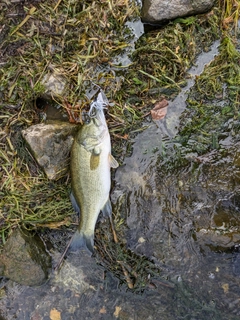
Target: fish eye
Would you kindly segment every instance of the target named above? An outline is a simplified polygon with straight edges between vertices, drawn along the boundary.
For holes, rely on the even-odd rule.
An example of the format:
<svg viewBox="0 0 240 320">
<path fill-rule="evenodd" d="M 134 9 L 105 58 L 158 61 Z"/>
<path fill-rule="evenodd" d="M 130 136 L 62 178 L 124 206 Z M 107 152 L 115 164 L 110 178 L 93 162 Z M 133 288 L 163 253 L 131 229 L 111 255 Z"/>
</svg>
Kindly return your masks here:
<svg viewBox="0 0 240 320">
<path fill-rule="evenodd" d="M 84 124 L 89 124 L 91 122 L 91 118 L 90 117 L 87 113 L 83 113 L 82 118 Z"/>
</svg>

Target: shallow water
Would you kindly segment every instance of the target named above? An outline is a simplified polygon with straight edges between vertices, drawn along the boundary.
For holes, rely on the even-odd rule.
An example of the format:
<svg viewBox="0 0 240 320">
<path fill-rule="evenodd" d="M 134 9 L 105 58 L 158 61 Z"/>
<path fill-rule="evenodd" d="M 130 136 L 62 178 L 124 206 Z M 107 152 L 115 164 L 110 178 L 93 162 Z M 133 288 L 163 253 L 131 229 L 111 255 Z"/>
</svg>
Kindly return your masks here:
<svg viewBox="0 0 240 320">
<path fill-rule="evenodd" d="M 217 157 L 214 150 L 204 157 L 194 161 L 189 154 L 189 165 L 174 171 L 169 175 L 161 171 L 164 164 L 163 156 L 166 150 L 176 152 L 172 138 L 177 134 L 180 116 L 186 107 L 186 100 L 190 89 L 194 84 L 194 78 L 201 73 L 206 65 L 211 62 L 218 53 L 219 42 L 215 42 L 212 46 L 210 51 L 199 56 L 195 66 L 189 70 L 190 77 L 186 86 L 173 102 L 169 103 L 167 117 L 154 123 L 150 121 L 143 125 L 147 128 L 134 139 L 132 155 L 124 160 L 124 164 L 117 171 L 115 177 L 116 186 L 112 195 L 112 200 L 117 211 L 122 213 L 127 225 L 126 232 L 127 244 L 135 253 L 146 256 L 162 268 L 162 276 L 176 284 L 174 295 L 166 295 L 166 309 L 173 308 L 173 315 L 168 311 L 168 319 L 214 319 L 227 317 L 220 313 L 225 312 L 234 319 L 240 316 L 239 298 L 240 292 L 239 256 L 238 247 L 240 240 L 240 213 L 239 182 L 240 174 L 236 164 L 239 157 L 239 144 L 232 145 L 230 135 L 219 144 L 226 150 L 223 157 Z M 176 295 L 179 302 L 176 306 Z"/>
<path fill-rule="evenodd" d="M 220 42 L 214 42 L 209 51 L 199 56 L 195 64 L 188 72 L 188 77 L 186 86 L 182 90 L 174 100 L 169 102 L 167 115 L 163 121 L 158 121 L 157 124 L 159 126 L 163 136 L 165 135 L 170 137 L 174 137 L 178 130 L 180 116 L 186 107 L 186 100 L 188 96 L 189 91 L 195 83 L 195 77 L 200 75 L 203 71 L 206 66 L 211 62 L 218 53 L 218 49 Z"/>
<path fill-rule="evenodd" d="M 125 25 L 127 27 L 131 30 L 132 37 L 131 41 L 128 43 L 128 47 L 127 49 L 123 55 L 117 57 L 113 62 L 113 64 L 120 65 L 123 67 L 126 67 L 133 62 L 131 60 L 129 57 L 129 56 L 133 51 L 134 50 L 136 41 L 139 39 L 142 34 L 144 34 L 144 27 L 140 19 L 137 19 L 132 21 L 127 21 Z"/>
</svg>

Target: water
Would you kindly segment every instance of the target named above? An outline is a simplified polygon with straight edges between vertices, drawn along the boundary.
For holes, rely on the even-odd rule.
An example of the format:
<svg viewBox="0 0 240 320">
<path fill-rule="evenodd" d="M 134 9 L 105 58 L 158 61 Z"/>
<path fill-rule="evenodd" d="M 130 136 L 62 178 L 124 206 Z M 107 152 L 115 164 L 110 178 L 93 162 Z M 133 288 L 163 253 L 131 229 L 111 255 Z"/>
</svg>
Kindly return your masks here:
<svg viewBox="0 0 240 320">
<path fill-rule="evenodd" d="M 144 34 L 144 28 L 142 23 L 140 19 L 138 19 L 131 21 L 127 21 L 125 25 L 127 27 L 131 30 L 131 33 L 132 37 L 129 43 L 128 42 L 128 47 L 124 54 L 119 56 L 115 59 L 114 58 L 113 64 L 120 65 L 122 66 L 120 67 L 126 67 L 132 63 L 131 59 L 129 57 L 130 53 L 134 50 L 136 41 L 139 39 L 142 34 Z"/>
<path fill-rule="evenodd" d="M 237 319 L 240 315 L 240 308 L 238 304 L 240 291 L 239 254 L 236 248 L 240 241 L 240 224 L 239 171 L 234 169 L 238 152 L 239 144 L 233 145 L 226 140 L 226 148 L 225 157 L 213 160 L 216 155 L 214 151 L 205 158 L 201 164 L 196 163 L 190 159 L 188 165 L 167 175 L 162 170 L 165 150 L 176 152 L 172 140 L 178 132 L 179 119 L 186 106 L 186 100 L 190 89 L 194 84 L 195 77 L 201 74 L 205 66 L 209 64 L 218 53 L 218 40 L 212 46 L 210 51 L 200 55 L 194 67 L 189 70 L 189 78 L 186 86 L 173 102 L 169 102 L 168 111 L 165 119 L 154 122 L 149 121 L 143 125 L 147 128 L 134 139 L 132 155 L 124 160 L 124 164 L 117 171 L 115 177 L 115 188 L 112 194 L 112 201 L 115 205 L 115 211 L 121 214 L 127 225 L 125 233 L 128 247 L 139 255 L 144 255 L 155 262 L 162 270 L 162 277 L 176 283 L 176 296 L 166 295 L 166 310 L 171 306 L 175 312 L 173 316 L 168 310 L 168 319 L 215 319 L 227 317 L 220 314 L 226 311 L 228 318 Z"/>
<path fill-rule="evenodd" d="M 168 108 L 168 112 L 164 122 L 158 121 L 158 125 L 162 131 L 162 135 L 166 135 L 170 137 L 174 137 L 178 131 L 179 119 L 181 114 L 186 107 L 186 100 L 190 89 L 195 83 L 195 77 L 200 75 L 203 71 L 206 66 L 211 62 L 218 53 L 218 49 L 220 42 L 216 41 L 211 47 L 209 52 L 200 55 L 197 60 L 194 66 L 188 71 L 189 79 L 187 79 L 187 84 L 180 93 L 174 100 L 169 103 Z"/>
</svg>

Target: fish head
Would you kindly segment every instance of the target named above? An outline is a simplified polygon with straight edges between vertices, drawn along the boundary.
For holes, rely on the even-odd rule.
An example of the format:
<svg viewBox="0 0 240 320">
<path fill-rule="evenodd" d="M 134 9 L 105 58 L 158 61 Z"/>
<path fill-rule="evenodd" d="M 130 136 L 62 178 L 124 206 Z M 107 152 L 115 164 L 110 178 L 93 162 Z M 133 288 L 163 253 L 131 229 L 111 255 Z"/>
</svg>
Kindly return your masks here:
<svg viewBox="0 0 240 320">
<path fill-rule="evenodd" d="M 101 145 L 105 139 L 109 137 L 109 133 L 104 113 L 104 110 L 108 104 L 107 99 L 108 98 L 104 99 L 104 93 L 100 92 L 97 97 L 90 105 L 90 110 L 86 113 L 82 114 L 83 122 L 84 123 L 77 137 L 78 142 L 88 151 L 90 151 L 95 148 Z"/>
<path fill-rule="evenodd" d="M 102 133 L 104 133 L 107 129 L 107 127 L 105 117 L 104 118 L 104 122 L 100 117 L 96 117 L 98 116 L 92 118 L 87 114 L 86 113 L 83 117 L 83 126 L 82 131 L 84 132 L 84 136 L 91 136 L 91 137 L 95 136 L 97 137 L 101 137 Z"/>
<path fill-rule="evenodd" d="M 89 113 L 88 111 L 88 115 L 93 121 L 96 126 L 107 126 L 105 117 L 104 112 L 104 108 L 105 110 L 109 103 L 107 98 L 103 92 L 104 91 L 100 91 L 96 99 L 91 103 Z"/>
<path fill-rule="evenodd" d="M 83 121 L 84 123 L 81 129 L 77 138 L 79 142 L 87 151 L 91 151 L 95 148 L 100 146 L 105 140 L 109 135 L 109 133 L 103 110 L 103 107 L 99 106 L 94 102 L 91 105 L 90 110 L 88 113 L 83 115 Z"/>
<path fill-rule="evenodd" d="M 87 128 L 84 130 L 87 130 L 99 132 L 107 129 L 107 125 L 105 117 L 103 110 L 100 110 L 94 107 L 91 107 L 90 111 L 87 113 L 82 114 L 83 123 L 85 128 Z"/>
</svg>

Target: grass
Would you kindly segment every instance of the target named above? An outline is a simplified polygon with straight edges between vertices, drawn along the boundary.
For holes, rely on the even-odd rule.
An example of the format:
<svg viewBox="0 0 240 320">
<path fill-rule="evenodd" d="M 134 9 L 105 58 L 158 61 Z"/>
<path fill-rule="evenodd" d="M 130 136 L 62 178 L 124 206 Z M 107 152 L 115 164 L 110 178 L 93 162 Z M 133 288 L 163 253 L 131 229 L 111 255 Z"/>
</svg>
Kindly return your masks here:
<svg viewBox="0 0 240 320">
<path fill-rule="evenodd" d="M 60 181 L 50 182 L 44 175 L 26 148 L 20 133 L 22 129 L 40 121 L 32 102 L 43 94 L 45 89 L 41 82 L 45 75 L 57 72 L 67 81 L 63 95 L 55 98 L 63 108 L 66 100 L 80 113 L 87 103 L 85 94 L 91 82 L 99 84 L 112 104 L 108 113 L 108 123 L 113 142 L 113 154 L 120 162 L 131 153 L 131 137 L 140 130 L 142 120 L 161 96 L 170 99 L 174 98 L 184 85 L 187 71 L 194 63 L 198 54 L 202 51 L 207 51 L 214 40 L 221 39 L 220 53 L 198 78 L 188 100 L 188 107 L 181 121 L 180 132 L 176 140 L 181 146 L 172 159 L 169 155 L 167 170 L 186 164 L 184 153 L 197 151 L 200 155 L 218 146 L 218 138 L 228 119 L 233 118 L 236 124 L 239 119 L 239 94 L 240 74 L 239 65 L 240 59 L 237 42 L 238 33 L 237 28 L 240 4 L 235 0 L 219 0 L 211 12 L 193 17 L 177 19 L 162 28 L 148 32 L 137 41 L 135 50 L 131 54 L 132 63 L 127 67 L 115 65 L 114 60 L 117 56 L 127 52 L 131 35 L 129 30 L 125 25 L 125 21 L 139 17 L 141 11 L 134 1 L 127 0 L 107 1 L 94 1 L 60 0 L 52 2 L 46 1 L 5 2 L 0 4 L 0 159 L 0 178 L 2 182 L 0 189 L 0 248 L 4 243 L 12 230 L 18 226 L 30 229 L 35 229 L 42 225 L 57 227 L 70 224 L 73 211 L 69 199 L 69 177 L 67 173 Z M 118 256 L 125 253 L 127 263 L 136 269 L 135 260 L 129 257 L 129 252 L 122 252 L 122 247 L 117 244 L 108 250 L 111 258 L 105 262 L 112 271 L 117 260 L 113 257 L 116 252 Z M 98 240 L 100 253 L 104 246 L 99 236 Z M 227 96 L 223 106 L 218 102 Z M 116 272 L 121 273 L 123 269 L 118 266 Z M 168 157 L 167 150 L 164 159 Z"/>
<path fill-rule="evenodd" d="M 240 98 L 239 83 L 240 85 L 239 71 L 240 53 L 238 44 L 239 32 L 237 29 L 237 24 L 239 17 L 239 2 L 233 1 L 225 1 L 220 3 L 218 16 L 222 16 L 218 23 L 220 27 L 220 42 L 219 53 L 211 63 L 205 67 L 204 71 L 200 76 L 196 77 L 195 85 L 192 87 L 187 100 L 187 107 L 181 116 L 180 123 L 179 133 L 171 143 L 173 146 L 174 151 L 166 148 L 165 152 L 158 161 L 162 161 L 161 170 L 163 175 L 175 173 L 182 167 L 189 165 L 188 154 L 194 153 L 200 156 L 208 153 L 214 150 L 218 151 L 218 157 L 221 158 L 226 152 L 219 146 L 219 141 L 230 134 L 235 142 L 239 140 L 239 123 L 240 115 L 239 110 Z"/>
</svg>

